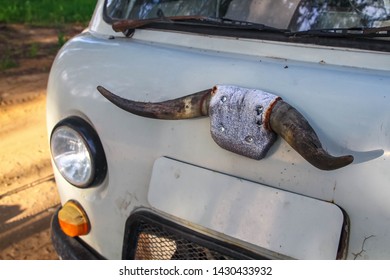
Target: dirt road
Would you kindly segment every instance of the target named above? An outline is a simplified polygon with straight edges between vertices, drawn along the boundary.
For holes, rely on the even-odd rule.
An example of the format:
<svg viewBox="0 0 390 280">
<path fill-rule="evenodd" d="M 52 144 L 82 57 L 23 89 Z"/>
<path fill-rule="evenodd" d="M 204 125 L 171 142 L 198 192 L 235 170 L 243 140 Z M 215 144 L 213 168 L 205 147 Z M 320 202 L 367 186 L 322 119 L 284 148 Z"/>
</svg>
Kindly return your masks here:
<svg viewBox="0 0 390 280">
<path fill-rule="evenodd" d="M 53 176 L 49 153 L 48 138 L 46 130 L 45 107 L 45 98 L 48 75 L 52 62 L 59 47 L 59 43 L 81 31 L 83 27 L 66 27 L 61 30 L 45 28 L 32 28 L 20 25 L 0 25 L 0 259 L 58 259 L 51 243 L 49 229 L 50 220 L 54 210 L 60 204 Z"/>
</svg>

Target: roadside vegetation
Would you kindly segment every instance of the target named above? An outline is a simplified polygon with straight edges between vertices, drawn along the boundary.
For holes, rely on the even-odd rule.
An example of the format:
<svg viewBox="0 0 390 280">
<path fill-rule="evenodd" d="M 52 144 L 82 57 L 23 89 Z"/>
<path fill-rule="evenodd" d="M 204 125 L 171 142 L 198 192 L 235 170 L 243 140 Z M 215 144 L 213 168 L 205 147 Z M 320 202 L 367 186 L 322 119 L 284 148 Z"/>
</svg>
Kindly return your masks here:
<svg viewBox="0 0 390 280">
<path fill-rule="evenodd" d="M 56 26 L 68 23 L 76 23 L 85 24 L 90 19 L 97 1 L 95 0 L 18 0 L 0 0 L 0 23 L 19 23 L 35 25 L 48 27 L 49 26 Z"/>
<path fill-rule="evenodd" d="M 55 53 L 68 39 L 68 30 L 75 26 L 86 28 L 96 5 L 96 0 L 0 0 L 0 73 L 8 69 L 16 67 L 19 65 L 18 61 L 22 58 L 38 58 L 41 53 L 49 48 L 51 52 Z M 42 45 L 38 43 L 29 44 L 28 46 L 23 43 L 23 37 L 20 44 L 10 44 L 11 38 L 15 37 L 15 24 L 23 25 L 29 28 L 52 28 L 56 30 L 57 34 L 57 44 L 53 46 Z"/>
</svg>

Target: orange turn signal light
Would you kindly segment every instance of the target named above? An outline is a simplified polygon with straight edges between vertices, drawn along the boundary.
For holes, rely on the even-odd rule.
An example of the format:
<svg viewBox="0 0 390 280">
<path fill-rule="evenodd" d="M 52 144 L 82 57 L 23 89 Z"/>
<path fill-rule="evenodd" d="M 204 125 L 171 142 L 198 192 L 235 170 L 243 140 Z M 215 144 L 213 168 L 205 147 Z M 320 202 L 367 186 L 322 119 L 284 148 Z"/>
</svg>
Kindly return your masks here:
<svg viewBox="0 0 390 280">
<path fill-rule="evenodd" d="M 86 213 L 79 203 L 72 201 L 67 201 L 64 205 L 58 214 L 58 218 L 60 226 L 63 232 L 67 235 L 71 237 L 79 236 L 88 234 L 90 230 L 90 223 Z"/>
</svg>

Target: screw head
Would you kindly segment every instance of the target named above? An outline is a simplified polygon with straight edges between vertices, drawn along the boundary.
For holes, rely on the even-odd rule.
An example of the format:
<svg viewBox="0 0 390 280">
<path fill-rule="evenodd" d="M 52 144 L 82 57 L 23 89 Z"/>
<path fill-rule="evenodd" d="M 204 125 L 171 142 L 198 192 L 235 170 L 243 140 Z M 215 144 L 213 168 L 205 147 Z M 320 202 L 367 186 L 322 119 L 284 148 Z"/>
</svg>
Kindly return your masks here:
<svg viewBox="0 0 390 280">
<path fill-rule="evenodd" d="M 245 139 L 246 142 L 249 143 L 253 143 L 254 139 L 252 136 L 246 136 Z"/>
<path fill-rule="evenodd" d="M 256 107 L 256 111 L 257 115 L 259 115 L 263 113 L 263 106 L 260 105 Z"/>
</svg>

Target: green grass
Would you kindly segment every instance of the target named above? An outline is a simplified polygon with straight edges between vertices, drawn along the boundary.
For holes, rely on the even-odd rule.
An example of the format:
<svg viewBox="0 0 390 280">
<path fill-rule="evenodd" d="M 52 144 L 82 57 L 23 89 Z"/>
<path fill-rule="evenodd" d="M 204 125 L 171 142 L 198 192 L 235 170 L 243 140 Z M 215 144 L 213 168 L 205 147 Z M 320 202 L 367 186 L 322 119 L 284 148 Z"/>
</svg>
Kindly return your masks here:
<svg viewBox="0 0 390 280">
<path fill-rule="evenodd" d="M 0 23 L 19 23 L 39 25 L 50 26 L 54 26 L 69 23 L 79 23 L 83 24 L 87 23 L 90 19 L 97 1 L 95 0 L 0 0 Z"/>
<path fill-rule="evenodd" d="M 15 59 L 12 58 L 12 56 L 9 51 L 4 52 L 6 53 L 0 54 L 0 72 L 4 70 L 5 70 L 19 66 Z"/>
</svg>

